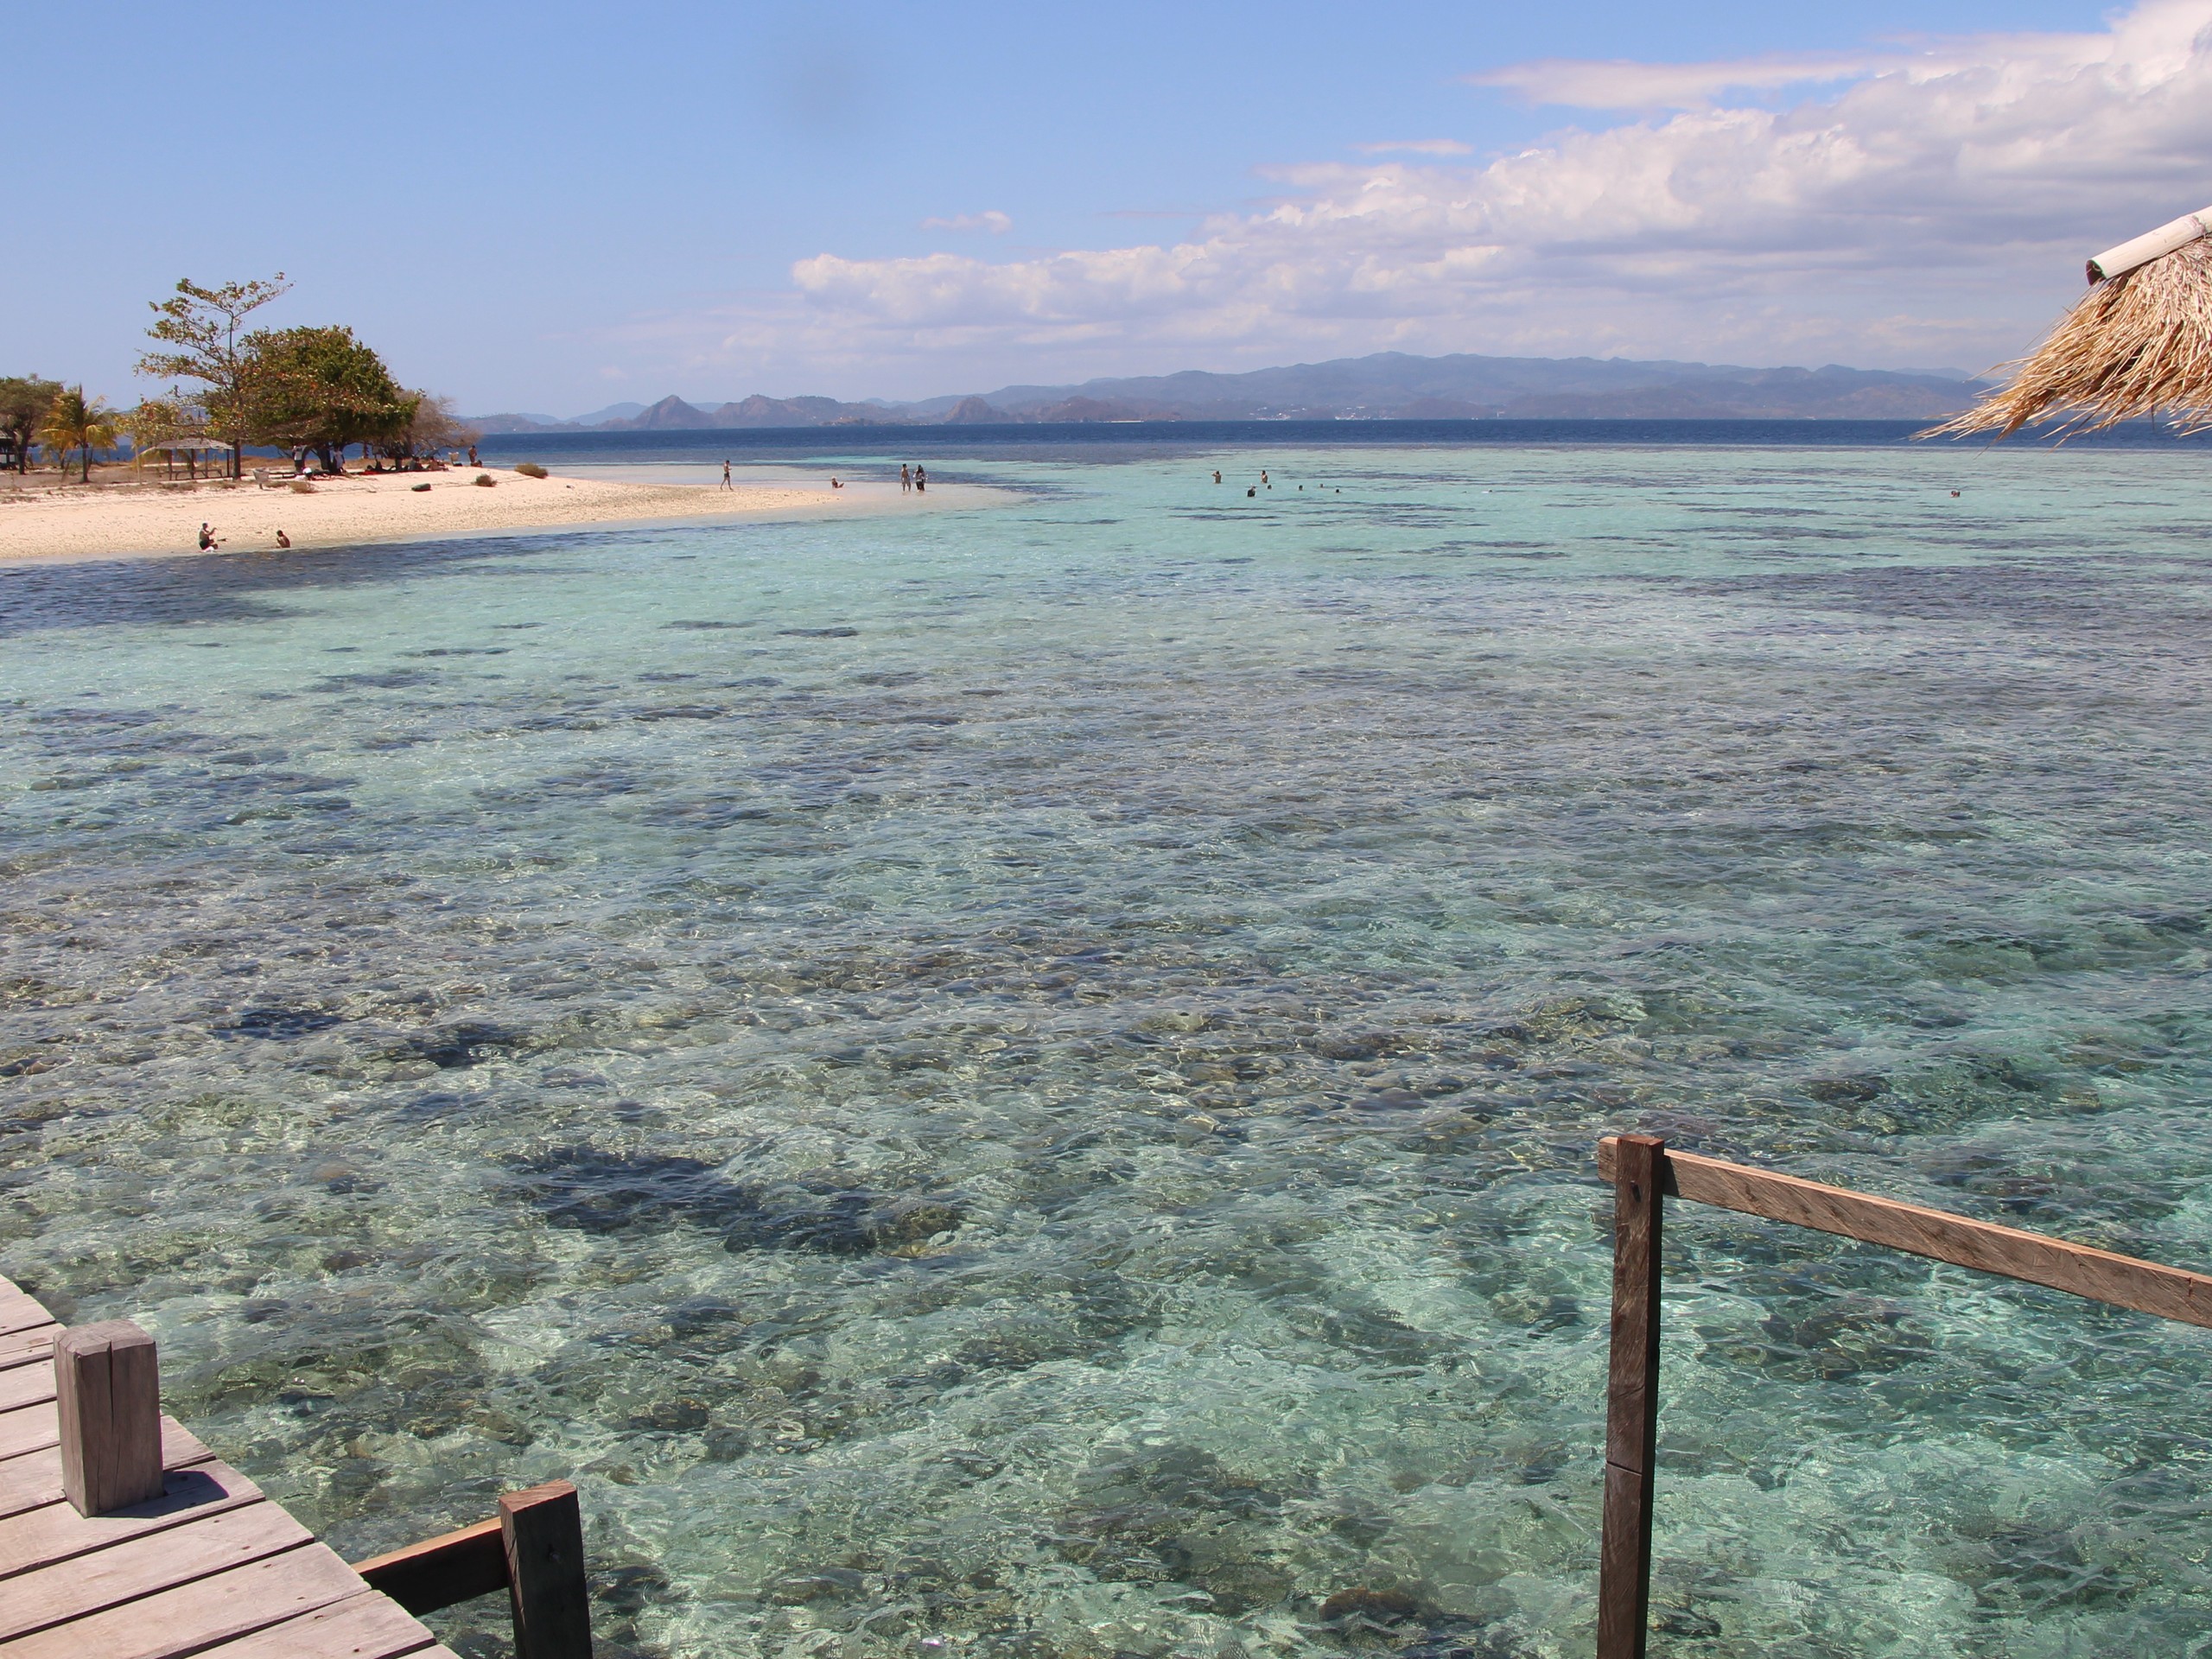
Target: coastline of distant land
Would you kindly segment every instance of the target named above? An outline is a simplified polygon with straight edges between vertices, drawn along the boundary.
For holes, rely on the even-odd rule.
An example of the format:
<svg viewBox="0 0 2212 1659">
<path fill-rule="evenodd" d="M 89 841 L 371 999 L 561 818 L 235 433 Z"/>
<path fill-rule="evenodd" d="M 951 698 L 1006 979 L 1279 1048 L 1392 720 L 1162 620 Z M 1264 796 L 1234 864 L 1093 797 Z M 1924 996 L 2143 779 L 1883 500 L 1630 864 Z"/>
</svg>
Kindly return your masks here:
<svg viewBox="0 0 2212 1659">
<path fill-rule="evenodd" d="M 486 435 L 560 431 L 723 430 L 851 426 L 1096 424 L 1179 421 L 1440 419 L 1878 419 L 1932 421 L 1971 406 L 1985 386 L 1960 371 L 1905 372 L 1827 367 L 1752 368 L 1694 363 L 1586 358 L 1423 357 L 1390 353 L 1234 373 L 1189 371 L 1162 376 L 1094 379 L 1077 385 L 1020 385 L 903 403 L 876 398 L 857 403 L 817 396 L 691 401 L 671 395 L 650 405 L 622 403 L 566 419 L 534 414 L 494 413 L 467 417 Z"/>
</svg>

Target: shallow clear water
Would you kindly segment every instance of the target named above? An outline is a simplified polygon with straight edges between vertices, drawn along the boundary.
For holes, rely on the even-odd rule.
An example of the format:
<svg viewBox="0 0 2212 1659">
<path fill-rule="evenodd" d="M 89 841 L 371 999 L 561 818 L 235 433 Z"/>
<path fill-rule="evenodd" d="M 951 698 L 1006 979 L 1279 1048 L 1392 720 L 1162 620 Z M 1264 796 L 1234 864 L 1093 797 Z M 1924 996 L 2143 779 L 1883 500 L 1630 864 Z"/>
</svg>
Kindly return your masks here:
<svg viewBox="0 0 2212 1659">
<path fill-rule="evenodd" d="M 2205 699 L 2212 649 L 2202 461 L 2190 453 L 1637 450 L 1271 452 L 1274 491 L 1247 501 L 1242 455 L 946 463 L 1029 491 L 1016 505 L 901 518 L 524 537 L 429 549 L 18 570 L 0 584 L 1 1266 L 73 1319 L 129 1313 L 162 1338 L 169 1407 L 353 1558 L 486 1515 L 496 1491 L 563 1475 L 583 1488 L 605 1653 L 1566 1656 L 1590 1651 L 1609 1253 L 1592 1143 L 1620 1128 L 2195 1266 L 2212 1262 Z M 1656 1649 L 1700 1656 L 2212 1653 L 2212 1335 L 1751 1221 L 1676 1210 L 1670 1236 Z M 500 1651 L 498 1607 L 441 1617 L 465 1650 Z"/>
</svg>

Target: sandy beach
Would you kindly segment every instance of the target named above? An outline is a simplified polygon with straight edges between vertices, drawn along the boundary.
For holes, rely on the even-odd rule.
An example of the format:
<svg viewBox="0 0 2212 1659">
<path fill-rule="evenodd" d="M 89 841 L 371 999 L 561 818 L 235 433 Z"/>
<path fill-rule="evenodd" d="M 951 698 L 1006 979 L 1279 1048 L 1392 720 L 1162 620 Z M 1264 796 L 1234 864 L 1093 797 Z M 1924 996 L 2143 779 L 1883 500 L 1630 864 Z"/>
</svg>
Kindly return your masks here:
<svg viewBox="0 0 2212 1659">
<path fill-rule="evenodd" d="M 311 493 L 297 493 L 287 485 L 161 484 L 58 488 L 36 478 L 27 493 L 0 475 L 0 564 L 156 556 L 196 556 L 200 524 L 210 524 L 224 556 L 276 551 L 279 529 L 297 550 L 620 523 L 849 514 L 979 504 L 996 492 L 944 486 L 924 496 L 903 495 L 894 484 L 858 483 L 834 491 L 825 485 L 753 484 L 728 491 L 691 485 L 649 484 L 555 474 L 539 480 L 509 470 L 482 469 L 495 483 L 480 486 L 475 468 L 427 474 L 365 474 L 315 480 Z"/>
</svg>

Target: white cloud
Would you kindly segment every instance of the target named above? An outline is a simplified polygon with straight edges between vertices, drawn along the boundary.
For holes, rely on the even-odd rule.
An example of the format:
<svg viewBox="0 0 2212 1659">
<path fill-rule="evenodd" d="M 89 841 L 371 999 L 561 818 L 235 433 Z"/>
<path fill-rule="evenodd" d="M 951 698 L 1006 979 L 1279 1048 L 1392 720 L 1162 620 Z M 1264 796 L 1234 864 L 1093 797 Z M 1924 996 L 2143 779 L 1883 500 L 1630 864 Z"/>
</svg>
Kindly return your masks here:
<svg viewBox="0 0 2212 1659">
<path fill-rule="evenodd" d="M 865 364 L 873 391 L 896 378 L 910 387 L 1285 361 L 1381 349 L 1691 357 L 1716 360 L 1980 366 L 2020 350 L 2076 290 L 2087 254 L 2202 204 L 2212 141 L 2212 0 L 2145 0 L 2099 34 L 1993 35 L 1861 57 L 1683 66 L 1535 65 L 1488 78 L 1531 96 L 1614 107 L 1681 105 L 1675 112 L 1565 130 L 1519 153 L 1462 165 L 1445 157 L 1280 168 L 1272 206 L 1208 218 L 1184 241 L 1086 249 L 998 262 L 958 253 L 873 260 L 824 252 L 792 267 L 797 299 L 734 307 L 701 351 L 743 363 L 756 348 L 820 365 Z M 1783 107 L 1719 97 L 1840 77 L 1849 82 Z"/>
<path fill-rule="evenodd" d="M 1371 155 L 1395 154 L 1415 154 L 1442 156 L 1466 156 L 1473 153 L 1473 147 L 1457 140 L 1438 138 L 1433 139 L 1371 143 L 1356 146 L 1359 153 Z"/>
<path fill-rule="evenodd" d="M 964 214 L 949 217 L 931 217 L 920 221 L 920 228 L 926 230 L 944 230 L 958 232 L 986 231 L 993 234 L 1002 234 L 1011 230 L 1013 222 L 1007 213 L 996 210 L 988 210 L 979 214 Z"/>
</svg>

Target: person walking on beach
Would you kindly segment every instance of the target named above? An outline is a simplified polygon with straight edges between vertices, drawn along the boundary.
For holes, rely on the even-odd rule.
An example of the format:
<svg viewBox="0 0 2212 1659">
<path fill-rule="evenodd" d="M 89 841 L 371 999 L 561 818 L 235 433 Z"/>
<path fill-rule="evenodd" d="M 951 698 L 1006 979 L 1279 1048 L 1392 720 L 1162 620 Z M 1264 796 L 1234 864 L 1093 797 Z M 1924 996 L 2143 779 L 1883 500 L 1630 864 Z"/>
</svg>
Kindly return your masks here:
<svg viewBox="0 0 2212 1659">
<path fill-rule="evenodd" d="M 926 475 L 925 469 L 922 465 L 917 464 L 914 468 L 913 479 L 915 492 L 925 493 L 926 488 Z"/>
<path fill-rule="evenodd" d="M 734 491 L 730 461 L 726 458 L 722 463 L 721 469 L 721 489 Z"/>
<path fill-rule="evenodd" d="M 902 493 L 911 493 L 912 486 L 912 467 L 907 464 L 902 464 L 900 476 Z"/>
</svg>

